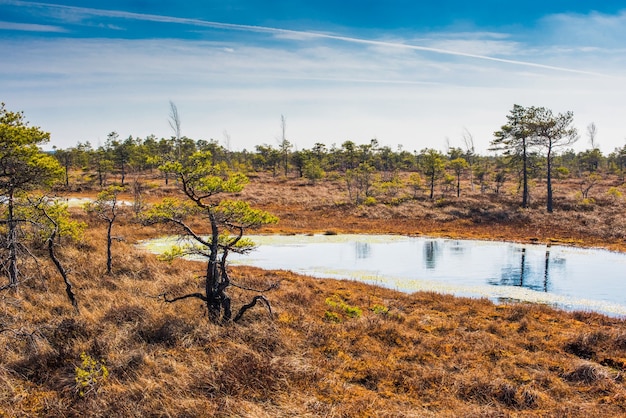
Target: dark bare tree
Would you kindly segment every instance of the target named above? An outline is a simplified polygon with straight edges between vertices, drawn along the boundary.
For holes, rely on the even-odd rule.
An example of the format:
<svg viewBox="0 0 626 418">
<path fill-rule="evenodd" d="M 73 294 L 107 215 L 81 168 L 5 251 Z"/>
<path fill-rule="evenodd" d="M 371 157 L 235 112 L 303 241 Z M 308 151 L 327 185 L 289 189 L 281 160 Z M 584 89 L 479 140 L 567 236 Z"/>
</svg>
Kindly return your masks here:
<svg viewBox="0 0 626 418">
<path fill-rule="evenodd" d="M 77 240 L 82 234 L 86 226 L 84 223 L 71 220 L 66 204 L 61 203 L 57 201 L 51 201 L 45 196 L 38 199 L 29 199 L 29 202 L 34 211 L 33 222 L 41 239 L 45 241 L 45 246 L 47 250 L 48 256 L 61 276 L 64 282 L 66 294 L 74 309 L 78 312 L 78 301 L 72 284 L 69 278 L 69 274 L 57 252 L 57 247 L 61 245 L 67 239 Z"/>
<path fill-rule="evenodd" d="M 475 155 L 475 151 L 474 140 L 473 136 L 470 131 L 465 127 L 462 136 L 466 151 L 465 160 L 467 161 L 469 169 L 470 183 L 471 190 L 474 191 L 473 174 L 473 166 Z"/>
<path fill-rule="evenodd" d="M 149 209 L 144 215 L 144 222 L 149 224 L 160 223 L 172 226 L 175 231 L 189 239 L 190 243 L 177 248 L 169 256 L 180 257 L 191 253 L 200 255 L 207 260 L 205 275 L 204 292 L 197 292 L 171 298 L 164 294 L 165 301 L 172 302 L 193 298 L 202 300 L 206 305 L 210 320 L 215 323 L 226 322 L 232 320 L 237 321 L 258 302 L 265 304 L 271 312 L 270 303 L 262 293 L 269 289 L 256 289 L 259 294 L 253 297 L 251 302 L 242 306 L 233 319 L 232 314 L 231 299 L 227 292 L 228 287 L 235 286 L 228 273 L 227 258 L 230 252 L 247 252 L 253 248 L 252 243 L 243 237 L 245 231 L 269 223 L 277 222 L 277 218 L 266 212 L 251 208 L 247 202 L 221 199 L 225 195 L 234 194 L 242 190 L 248 180 L 243 174 L 226 172 L 223 165 L 213 165 L 211 153 L 207 151 L 196 153 L 182 161 L 165 164 L 161 169 L 170 172 L 178 178 L 180 186 L 187 200 L 167 199 Z M 201 233 L 192 227 L 188 219 L 195 216 L 203 219 L 208 230 Z"/>
<path fill-rule="evenodd" d="M 176 154 L 179 159 L 181 158 L 181 120 L 178 111 L 177 107 L 174 102 L 170 100 L 169 104 L 170 104 L 169 124 L 174 134 L 175 145 L 176 149 Z"/>
<path fill-rule="evenodd" d="M 597 133 L 597 128 L 594 122 L 591 122 L 587 127 L 587 133 L 592 150 L 598 149 L 599 147 L 596 139 Z"/>
<path fill-rule="evenodd" d="M 118 186 L 109 186 L 97 195 L 96 200 L 85 205 L 85 210 L 89 213 L 93 213 L 107 223 L 107 267 L 106 271 L 108 275 L 112 275 L 112 244 L 113 240 L 112 231 L 113 226 L 117 218 L 119 211 L 119 205 L 118 196 L 124 189 Z"/>
</svg>

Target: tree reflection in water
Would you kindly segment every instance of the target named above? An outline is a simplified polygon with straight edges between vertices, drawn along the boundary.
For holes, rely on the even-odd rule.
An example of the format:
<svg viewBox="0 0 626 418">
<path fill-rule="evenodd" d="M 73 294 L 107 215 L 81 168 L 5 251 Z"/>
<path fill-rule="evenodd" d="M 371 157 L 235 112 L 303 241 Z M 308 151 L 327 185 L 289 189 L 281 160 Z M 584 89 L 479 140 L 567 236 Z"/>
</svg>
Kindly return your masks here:
<svg viewBox="0 0 626 418">
<path fill-rule="evenodd" d="M 357 259 L 366 259 L 371 257 L 371 246 L 369 243 L 365 242 L 354 242 L 355 250 L 355 254 Z"/>
<path fill-rule="evenodd" d="M 538 265 L 535 263 L 529 263 L 527 259 L 527 252 L 526 247 L 516 248 L 515 251 L 520 253 L 518 265 L 508 264 L 502 268 L 500 279 L 493 279 L 489 280 L 489 284 L 500 286 L 513 286 L 522 287 L 537 291 L 548 293 L 551 287 L 550 280 L 551 267 L 550 246 L 548 245 L 545 252 L 542 271 L 532 268 L 531 264 Z M 560 267 L 565 261 L 557 258 L 554 264 Z"/>
<path fill-rule="evenodd" d="M 442 238 L 422 237 L 345 235 L 344 236 L 258 236 L 250 237 L 260 245 L 251 255 L 232 254 L 231 262 L 251 265 L 270 270 L 290 270 L 319 277 L 343 278 L 364 281 L 405 291 L 430 290 L 468 296 L 490 297 L 499 300 L 504 298 L 554 304 L 569 309 L 585 309 L 626 316 L 626 303 L 624 275 L 626 268 L 626 254 L 596 249 L 584 249 L 559 245 L 521 244 L 502 242 L 452 240 Z M 152 251 L 163 251 L 177 242 L 173 236 L 170 243 L 159 239 L 144 245 Z"/>
<path fill-rule="evenodd" d="M 427 269 L 436 269 L 440 251 L 439 246 L 437 241 L 429 240 L 424 243 L 423 251 L 424 255 L 424 264 Z"/>
</svg>

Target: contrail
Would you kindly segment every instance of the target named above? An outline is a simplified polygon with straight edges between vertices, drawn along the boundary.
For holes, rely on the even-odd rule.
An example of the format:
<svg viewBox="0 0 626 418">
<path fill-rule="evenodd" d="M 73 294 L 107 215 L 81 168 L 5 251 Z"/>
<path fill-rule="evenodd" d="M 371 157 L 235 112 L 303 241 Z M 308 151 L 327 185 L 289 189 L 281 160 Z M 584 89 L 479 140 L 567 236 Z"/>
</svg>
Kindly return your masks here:
<svg viewBox="0 0 626 418">
<path fill-rule="evenodd" d="M 0 3 L 22 6 L 67 10 L 94 16 L 120 18 L 125 19 L 166 23 L 172 23 L 237 31 L 278 34 L 296 36 L 300 38 L 317 39 L 326 39 L 358 44 L 380 46 L 391 48 L 430 52 L 445 55 L 457 56 L 489 61 L 556 71 L 596 76 L 605 77 L 611 77 L 605 74 L 563 67 L 547 65 L 525 61 L 514 60 L 489 56 L 402 43 L 371 40 L 309 31 L 302 31 L 268 27 L 207 21 L 198 19 L 177 17 L 112 10 L 88 8 L 45 3 L 41 2 L 26 2 L 18 0 L 0 0 Z"/>
<path fill-rule="evenodd" d="M 62 33 L 67 31 L 57 26 L 34 24 L 18 23 L 10 22 L 0 21 L 0 29 L 9 30 L 13 30 L 35 32 L 53 32 Z"/>
</svg>

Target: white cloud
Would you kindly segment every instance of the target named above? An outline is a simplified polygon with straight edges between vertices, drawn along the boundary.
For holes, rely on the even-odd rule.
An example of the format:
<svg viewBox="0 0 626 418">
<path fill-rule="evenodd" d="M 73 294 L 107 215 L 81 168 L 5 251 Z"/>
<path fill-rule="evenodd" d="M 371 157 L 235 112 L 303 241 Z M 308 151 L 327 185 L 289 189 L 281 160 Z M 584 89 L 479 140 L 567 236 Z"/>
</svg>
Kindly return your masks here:
<svg viewBox="0 0 626 418">
<path fill-rule="evenodd" d="M 407 151 L 427 147 L 442 148 L 447 136 L 455 147 L 465 127 L 473 133 L 478 150 L 485 152 L 493 131 L 499 128 L 514 103 L 551 107 L 556 113 L 572 109 L 582 130 L 592 120 L 598 125 L 603 150 L 609 151 L 623 141 L 622 115 L 626 112 L 623 58 L 617 57 L 612 46 L 525 43 L 508 33 L 453 33 L 423 34 L 422 38 L 371 40 L 321 33 L 301 32 L 118 12 L 95 11 L 91 9 L 61 8 L 72 19 L 98 14 L 124 19 L 136 19 L 229 29 L 254 36 L 230 37 L 220 42 L 163 39 L 143 40 L 61 39 L 34 42 L 10 40 L 0 44 L 0 56 L 11 57 L 0 66 L 0 93 L 11 109 L 24 110 L 28 119 L 52 132 L 53 142 L 62 147 L 89 139 L 95 144 L 114 129 L 123 136 L 172 135 L 167 122 L 169 100 L 176 102 L 183 121 L 183 134 L 195 138 L 221 138 L 225 129 L 231 134 L 233 148 L 249 148 L 264 142 L 274 145 L 281 113 L 288 117 L 288 137 L 301 148 L 312 146 L 315 142 L 340 143 L 348 138 L 361 143 L 377 137 L 384 146 L 402 143 Z M 560 18 L 560 29 L 573 28 L 575 20 Z M 272 42 L 264 43 L 262 32 L 270 35 Z M 602 73 L 618 74 L 614 77 L 598 76 Z"/>
<path fill-rule="evenodd" d="M 97 27 L 102 28 L 104 28 L 118 31 L 122 31 L 126 30 L 126 29 L 120 26 L 112 24 L 105 24 L 101 23 L 97 25 Z"/>
<path fill-rule="evenodd" d="M 11 0 L 4 0 L 5 3 L 45 10 L 54 14 L 58 14 L 67 21 L 75 22 L 89 16 L 102 17 L 166 23 L 172 23 L 197 27 L 203 27 L 234 31 L 271 34 L 276 37 L 293 41 L 314 40 L 336 41 L 359 45 L 367 45 L 373 47 L 411 50 L 453 56 L 505 63 L 514 65 L 541 68 L 557 71 L 580 73 L 590 73 L 576 68 L 569 68 L 553 65 L 549 65 L 517 59 L 496 57 L 474 52 L 467 48 L 468 44 L 462 45 L 458 39 L 455 45 L 466 49 L 455 50 L 431 46 L 419 45 L 400 42 L 392 42 L 358 38 L 312 31 L 298 31 L 271 27 L 214 22 L 205 20 L 121 11 L 49 4 L 36 2 L 27 2 Z M 558 20 L 560 15 L 552 18 Z M 486 45 L 483 41 L 483 51 Z M 496 43 L 491 43 L 492 49 Z M 471 47 L 476 47 L 475 42 Z M 551 20 L 547 17 L 546 22 Z"/>
<path fill-rule="evenodd" d="M 0 68 L 0 90 L 9 107 L 25 110 L 28 118 L 52 132 L 53 141 L 61 146 L 69 146 L 79 140 L 90 140 L 95 144 L 114 129 L 124 136 L 171 135 L 167 122 L 168 100 L 175 100 L 183 119 L 183 133 L 194 138 L 220 138 L 225 129 L 231 134 L 233 148 L 250 148 L 262 142 L 273 144 L 281 113 L 289 119 L 289 136 L 300 148 L 312 146 L 315 142 L 338 143 L 350 139 L 361 142 L 377 137 L 383 144 L 393 146 L 403 142 L 405 149 L 421 149 L 427 146 L 442 147 L 447 136 L 454 146 L 465 126 L 475 135 L 478 149 L 486 151 L 492 132 L 505 122 L 505 116 L 514 103 L 552 107 L 556 111 L 573 110 L 582 127 L 594 120 L 604 136 L 621 129 L 619 119 L 609 117 L 625 111 L 622 99 L 624 91 L 606 78 L 467 59 L 439 60 L 440 56 L 400 50 L 377 55 L 368 48 L 313 46 L 297 50 L 259 47 L 222 43 L 167 40 L 67 40 L 24 44 L 16 41 L 0 45 L 1 55 L 12 54 L 13 60 Z M 607 147 L 620 136 L 610 139 L 598 138 Z"/>
<path fill-rule="evenodd" d="M 611 48 L 623 49 L 626 42 L 626 9 L 615 15 L 610 15 L 593 12 L 587 15 L 566 13 L 550 15 L 540 21 L 539 29 L 544 38 L 544 42 L 554 45 L 565 45 L 574 46 L 581 49 L 590 47 Z"/>
<path fill-rule="evenodd" d="M 471 55 L 486 56 L 513 56 L 519 53 L 520 47 L 519 43 L 515 42 L 496 40 L 482 39 L 469 39 L 460 37 L 458 38 L 425 40 L 431 48 L 454 51 L 463 51 Z"/>
<path fill-rule="evenodd" d="M 42 32 L 63 33 L 67 31 L 63 28 L 58 26 L 35 24 L 0 21 L 0 30 L 24 31 L 27 32 Z"/>
</svg>

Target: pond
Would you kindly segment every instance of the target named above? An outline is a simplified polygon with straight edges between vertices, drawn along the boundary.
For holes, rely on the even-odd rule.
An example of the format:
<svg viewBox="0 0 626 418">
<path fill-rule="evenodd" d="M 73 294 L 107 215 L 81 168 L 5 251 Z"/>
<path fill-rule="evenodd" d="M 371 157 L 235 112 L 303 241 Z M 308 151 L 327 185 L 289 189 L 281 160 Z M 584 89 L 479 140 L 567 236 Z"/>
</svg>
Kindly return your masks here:
<svg viewBox="0 0 626 418">
<path fill-rule="evenodd" d="M 587 249 L 563 246 L 467 240 L 442 239 L 388 235 L 304 235 L 282 236 L 250 236 L 258 246 L 252 253 L 245 255 L 230 254 L 231 264 L 243 264 L 270 270 L 288 270 L 312 276 L 356 280 L 396 289 L 404 292 L 431 291 L 471 297 L 486 297 L 497 302 L 524 301 L 546 304 L 564 309 L 594 311 L 613 316 L 626 316 L 626 294 L 625 290 L 626 254 L 597 249 Z M 162 252 L 176 241 L 174 237 L 144 242 L 140 246 L 156 253 Z"/>
<path fill-rule="evenodd" d="M 59 202 L 64 203 L 68 205 L 68 207 L 84 207 L 85 204 L 93 202 L 94 200 L 93 198 L 85 197 L 60 197 L 55 199 L 59 201 Z M 121 206 L 132 206 L 132 202 L 124 200 L 118 199 L 117 203 Z"/>
</svg>

